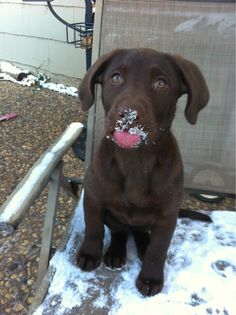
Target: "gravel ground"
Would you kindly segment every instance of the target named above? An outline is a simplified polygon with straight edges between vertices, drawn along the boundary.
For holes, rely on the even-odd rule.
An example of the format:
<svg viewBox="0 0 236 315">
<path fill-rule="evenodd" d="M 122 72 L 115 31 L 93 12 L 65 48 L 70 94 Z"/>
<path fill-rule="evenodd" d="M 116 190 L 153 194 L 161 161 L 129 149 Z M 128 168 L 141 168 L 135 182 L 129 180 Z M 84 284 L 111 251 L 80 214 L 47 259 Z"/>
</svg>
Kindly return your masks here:
<svg viewBox="0 0 236 315">
<path fill-rule="evenodd" d="M 76 121 L 85 122 L 86 116 L 80 111 L 78 99 L 68 96 L 63 96 L 58 93 L 43 89 L 36 93 L 33 88 L 24 87 L 8 82 L 0 82 L 0 114 L 14 112 L 18 115 L 16 119 L 0 122 L 0 206 L 12 191 L 39 157 L 62 133 L 70 123 Z M 1 231 L 0 238 L 0 314 L 27 314 L 27 309 L 31 302 L 34 294 L 34 284 L 36 280 L 42 228 L 47 198 L 47 188 L 41 195 L 27 213 L 21 224 L 15 230 Z M 53 246 L 56 247 L 75 206 L 75 201 L 71 198 L 61 189 L 59 197 L 59 202 Z M 64 157 L 64 174 L 69 177 L 84 178 L 84 163 L 77 159 L 71 149 Z"/>
<path fill-rule="evenodd" d="M 62 133 L 71 122 L 76 121 L 85 122 L 86 117 L 80 110 L 78 100 L 72 97 L 66 96 L 47 90 L 41 90 L 36 93 L 32 87 L 24 87 L 8 82 L 0 82 L 0 114 L 16 112 L 18 117 L 13 120 L 0 122 L 0 206 L 38 158 Z M 34 284 L 36 280 L 42 229 L 47 197 L 47 188 L 31 207 L 22 221 L 16 229 L 0 230 L 0 314 L 27 314 L 28 307 L 32 303 L 35 292 Z M 55 248 L 59 243 L 62 234 L 75 206 L 75 201 L 61 190 L 60 194 L 53 245 Z M 183 206 L 193 209 L 222 209 L 235 210 L 235 200 L 227 199 L 217 204 L 209 204 L 201 202 L 186 194 Z M 64 157 L 64 174 L 69 177 L 84 178 L 84 163 L 77 159 L 71 149 Z"/>
</svg>

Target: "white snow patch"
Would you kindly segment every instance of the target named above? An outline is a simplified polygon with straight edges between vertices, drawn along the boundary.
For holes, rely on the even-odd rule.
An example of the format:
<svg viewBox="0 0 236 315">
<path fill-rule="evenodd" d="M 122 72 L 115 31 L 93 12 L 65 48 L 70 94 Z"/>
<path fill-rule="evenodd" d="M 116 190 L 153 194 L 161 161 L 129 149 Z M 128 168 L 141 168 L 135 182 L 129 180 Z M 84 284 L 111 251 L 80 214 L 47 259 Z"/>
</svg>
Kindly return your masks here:
<svg viewBox="0 0 236 315">
<path fill-rule="evenodd" d="M 43 74 L 40 74 L 36 76 L 30 74 L 28 70 L 22 70 L 15 66 L 9 63 L 5 62 L 0 62 L 0 81 L 11 81 L 11 82 L 19 84 L 23 86 L 35 86 L 36 90 L 42 88 L 46 88 L 60 93 L 61 94 L 68 95 L 76 97 L 78 97 L 78 89 L 75 87 L 66 86 L 62 84 L 59 84 L 48 82 L 51 79 Z M 24 73 L 28 75 L 20 81 L 16 80 L 15 78 L 11 76 L 11 74 L 18 75 L 21 73 Z"/>
<path fill-rule="evenodd" d="M 123 111 L 124 112 L 120 114 L 123 115 L 118 121 L 117 119 L 116 126 L 116 130 L 118 131 L 122 131 L 127 129 L 134 123 L 136 119 L 138 114 L 136 110 L 128 109 L 127 109 Z"/>
<path fill-rule="evenodd" d="M 146 139 L 148 134 L 146 133 L 148 132 L 145 132 L 143 127 L 139 125 L 136 126 L 129 129 L 129 133 L 132 135 L 133 134 L 140 136 L 142 140 L 145 140 Z"/>
<path fill-rule="evenodd" d="M 58 84 L 52 83 L 46 82 L 48 83 L 43 83 L 42 82 L 41 87 L 46 88 L 50 90 L 56 91 L 60 93 L 65 95 L 69 95 L 77 97 L 78 95 L 78 89 L 74 87 L 69 87 L 62 84 Z"/>
<path fill-rule="evenodd" d="M 22 72 L 27 73 L 29 73 L 29 71 L 25 70 L 23 71 L 19 68 L 15 66 L 10 63 L 6 62 L 0 62 L 0 68 L 1 72 L 5 72 L 13 74 L 18 74 Z"/>
<path fill-rule="evenodd" d="M 7 221 L 18 211 L 21 206 L 25 201 L 35 185 L 39 180 L 57 153 L 73 135 L 80 128 L 84 126 L 81 123 L 75 122 L 71 123 L 67 130 L 58 142 L 54 145 L 50 151 L 46 153 L 41 162 L 34 168 L 30 174 L 28 179 L 23 185 L 11 199 L 4 210 L 4 211 L 0 216 L 0 221 Z"/>
<path fill-rule="evenodd" d="M 120 315 L 142 315 L 147 313 L 151 315 L 171 315 L 175 314 L 188 315 L 218 314 L 225 315 L 235 315 L 236 303 L 235 297 L 236 293 L 236 237 L 235 233 L 236 223 L 236 212 L 218 211 L 212 212 L 212 218 L 214 222 L 210 224 L 186 219 L 179 219 L 168 253 L 168 257 L 165 268 L 165 284 L 161 293 L 151 298 L 144 298 L 135 287 L 135 281 L 141 267 L 141 263 L 137 258 L 133 239 L 128 240 L 128 255 L 126 264 L 121 270 L 112 271 L 102 265 L 95 271 L 86 273 L 77 268 L 75 262 L 75 256 L 83 237 L 84 224 L 83 213 L 83 195 L 82 195 L 73 220 L 70 239 L 64 252 L 56 254 L 51 261 L 51 265 L 55 268 L 56 272 L 48 293 L 42 305 L 36 310 L 35 315 L 46 314 L 51 308 L 51 303 L 57 298 L 56 306 L 53 310 L 53 314 L 75 314 L 76 309 L 78 314 L 83 314 L 83 304 L 86 300 L 92 309 L 91 313 L 95 314 L 99 309 L 99 314 Z M 106 247 L 109 240 L 109 234 L 106 229 L 104 243 Z"/>
</svg>

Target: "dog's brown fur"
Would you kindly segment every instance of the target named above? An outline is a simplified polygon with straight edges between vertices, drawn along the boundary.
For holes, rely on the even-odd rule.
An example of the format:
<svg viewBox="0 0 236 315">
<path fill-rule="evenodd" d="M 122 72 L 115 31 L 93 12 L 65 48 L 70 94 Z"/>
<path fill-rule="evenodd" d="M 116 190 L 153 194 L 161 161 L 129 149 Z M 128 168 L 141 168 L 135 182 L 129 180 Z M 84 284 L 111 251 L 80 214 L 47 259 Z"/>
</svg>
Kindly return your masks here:
<svg viewBox="0 0 236 315">
<path fill-rule="evenodd" d="M 102 99 L 106 116 L 106 131 L 98 150 L 86 174 L 84 189 L 85 238 L 77 256 L 77 262 L 80 269 L 89 271 L 97 267 L 101 264 L 104 230 L 104 223 L 111 229 L 111 243 L 104 257 L 105 264 L 112 268 L 120 267 L 125 263 L 126 255 L 126 242 L 129 231 L 133 234 L 136 244 L 139 256 L 143 261 L 142 267 L 136 282 L 137 289 L 145 296 L 151 296 L 161 291 L 164 281 L 163 270 L 168 248 L 174 231 L 183 194 L 183 175 L 182 162 L 177 143 L 170 130 L 171 124 L 175 114 L 177 101 L 182 94 L 187 93 L 188 97 L 185 113 L 186 118 L 191 125 L 196 123 L 198 112 L 208 103 L 209 93 L 205 81 L 199 69 L 191 62 L 180 57 L 158 52 L 150 49 L 120 49 L 104 55 L 89 69 L 80 86 L 80 97 L 83 109 L 88 110 L 94 102 L 94 88 L 97 83 L 102 84 Z M 121 117 L 124 107 L 138 112 L 134 125 L 141 125 L 148 136 L 138 147 L 129 149 L 121 148 L 112 140 L 117 121 Z M 160 88 L 155 82 L 159 79 L 164 80 L 165 86 Z M 111 79 L 118 74 L 118 79 Z"/>
</svg>

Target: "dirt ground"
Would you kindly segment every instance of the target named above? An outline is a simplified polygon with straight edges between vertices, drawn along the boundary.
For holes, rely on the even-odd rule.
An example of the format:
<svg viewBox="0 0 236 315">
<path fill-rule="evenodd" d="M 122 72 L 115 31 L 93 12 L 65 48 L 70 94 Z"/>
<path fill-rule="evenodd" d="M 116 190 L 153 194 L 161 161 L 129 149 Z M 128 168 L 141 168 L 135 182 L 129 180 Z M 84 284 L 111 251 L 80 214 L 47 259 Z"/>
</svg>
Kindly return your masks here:
<svg viewBox="0 0 236 315">
<path fill-rule="evenodd" d="M 86 115 L 81 112 L 78 100 L 72 97 L 60 95 L 59 93 L 43 89 L 37 92 L 33 87 L 23 87 L 13 83 L 2 81 L 0 85 L 0 114 L 15 112 L 19 116 L 12 120 L 0 122 L 0 207 L 8 196 L 43 152 L 47 149 L 66 128 L 73 121 L 86 122 Z M 35 286 L 41 242 L 41 235 L 47 198 L 47 188 L 27 212 L 23 220 L 16 229 L 0 225 L 0 314 L 27 314 L 29 305 L 32 303 L 35 292 Z M 61 189 L 57 213 L 56 226 L 53 242 L 54 248 L 58 245 L 63 232 L 75 206 L 75 201 Z M 211 210 L 220 209 L 235 210 L 235 200 L 227 199 L 217 204 L 204 203 L 186 194 L 183 207 L 194 209 L 204 209 Z M 64 157 L 64 176 L 83 178 L 85 169 L 83 162 L 76 158 L 71 149 Z"/>
</svg>

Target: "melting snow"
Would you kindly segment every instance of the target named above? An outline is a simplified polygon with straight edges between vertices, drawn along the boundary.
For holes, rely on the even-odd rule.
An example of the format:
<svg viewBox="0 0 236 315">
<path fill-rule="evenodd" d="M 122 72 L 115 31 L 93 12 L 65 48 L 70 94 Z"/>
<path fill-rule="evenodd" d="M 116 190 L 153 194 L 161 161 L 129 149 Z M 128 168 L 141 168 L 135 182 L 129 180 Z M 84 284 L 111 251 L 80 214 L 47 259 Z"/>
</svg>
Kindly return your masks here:
<svg viewBox="0 0 236 315">
<path fill-rule="evenodd" d="M 117 120 L 116 125 L 116 130 L 119 131 L 123 131 L 129 129 L 130 125 L 132 125 L 136 119 L 138 114 L 137 111 L 129 109 L 125 109 L 127 110 L 124 110 L 123 115 L 121 118 L 122 119 Z"/>
<path fill-rule="evenodd" d="M 22 70 L 15 66 L 9 63 L 5 62 L 0 62 L 0 81 L 10 81 L 19 84 L 23 86 L 35 86 L 39 89 L 42 88 L 46 88 L 60 93 L 65 95 L 69 95 L 77 97 L 78 95 L 78 88 L 66 86 L 62 84 L 57 84 L 49 82 L 50 80 L 51 79 L 43 74 L 40 74 L 36 76 L 32 75 L 28 70 Z M 18 75 L 21 74 L 25 74 L 21 81 L 15 79 L 12 75 Z"/>
<path fill-rule="evenodd" d="M 129 133 L 132 135 L 133 134 L 137 135 L 141 137 L 141 139 L 145 140 L 147 138 L 147 134 L 143 129 L 143 127 L 138 125 L 138 126 L 130 128 L 129 131 Z"/>
<path fill-rule="evenodd" d="M 83 237 L 84 224 L 83 217 L 83 194 L 76 210 L 72 224 L 72 228 L 69 241 L 64 252 L 57 252 L 51 261 L 50 266 L 54 269 L 55 274 L 47 295 L 42 305 L 35 311 L 35 315 L 44 314 L 96 314 L 123 315 L 142 315 L 146 313 L 150 315 L 171 315 L 175 314 L 188 315 L 218 314 L 225 315 L 235 315 L 236 303 L 235 297 L 236 293 L 236 237 L 235 233 L 236 223 L 236 212 L 214 211 L 211 215 L 214 222 L 211 224 L 184 219 L 179 219 L 175 233 L 168 253 L 168 257 L 165 268 L 165 285 L 161 293 L 151 298 L 145 298 L 140 295 L 135 286 L 135 280 L 139 272 L 141 264 L 136 255 L 135 247 L 132 238 L 128 243 L 128 252 L 127 263 L 122 269 L 113 271 L 102 265 L 96 270 L 92 272 L 82 272 L 75 264 L 75 256 Z M 106 229 L 104 244 L 106 248 L 109 241 L 109 234 Z"/>
<path fill-rule="evenodd" d="M 132 135 L 136 135 L 140 136 L 142 140 L 145 140 L 147 137 L 147 132 L 144 131 L 144 127 L 140 125 L 134 126 L 136 127 L 131 127 L 135 122 L 135 121 L 137 118 L 138 114 L 136 110 L 129 109 L 125 109 L 127 110 L 124 110 L 123 117 L 120 118 L 122 119 L 117 120 L 115 130 L 118 131 L 127 131 Z"/>
</svg>

